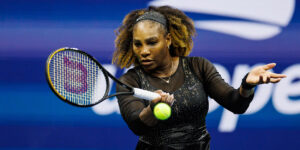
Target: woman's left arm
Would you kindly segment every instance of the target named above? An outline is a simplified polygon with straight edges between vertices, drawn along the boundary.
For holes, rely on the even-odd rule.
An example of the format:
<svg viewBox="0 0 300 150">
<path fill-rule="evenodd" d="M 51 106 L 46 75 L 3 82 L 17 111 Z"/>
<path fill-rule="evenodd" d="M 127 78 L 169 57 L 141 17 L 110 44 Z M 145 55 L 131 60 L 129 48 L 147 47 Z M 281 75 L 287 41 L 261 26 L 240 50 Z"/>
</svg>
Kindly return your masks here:
<svg viewBox="0 0 300 150">
<path fill-rule="evenodd" d="M 286 77 L 286 75 L 274 73 L 270 72 L 269 70 L 275 67 L 277 65 L 275 63 L 271 63 L 266 65 L 256 67 L 253 69 L 245 76 L 239 89 L 240 94 L 244 97 L 248 97 L 253 94 L 255 86 L 260 84 L 275 83 L 279 82 L 281 79 Z"/>
<path fill-rule="evenodd" d="M 275 67 L 275 64 L 273 63 L 262 66 L 257 67 L 251 70 L 244 78 L 241 85 L 238 89 L 233 88 L 232 86 L 225 82 L 221 76 L 212 63 L 208 60 L 204 58 L 193 58 L 192 62 L 195 72 L 204 85 L 206 93 L 218 103 L 228 110 L 236 114 L 241 114 L 245 112 L 248 108 L 254 96 L 254 87 L 259 84 L 272 82 L 273 83 L 279 82 L 282 78 L 287 77 L 284 75 L 277 74 L 267 71 Z"/>
</svg>

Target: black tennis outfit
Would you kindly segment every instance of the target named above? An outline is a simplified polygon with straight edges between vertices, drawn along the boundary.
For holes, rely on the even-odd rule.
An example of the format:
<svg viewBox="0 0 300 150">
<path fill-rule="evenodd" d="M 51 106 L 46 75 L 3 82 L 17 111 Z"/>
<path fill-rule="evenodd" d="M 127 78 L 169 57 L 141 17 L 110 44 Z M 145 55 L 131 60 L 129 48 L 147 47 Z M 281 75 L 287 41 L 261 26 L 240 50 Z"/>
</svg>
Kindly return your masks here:
<svg viewBox="0 0 300 150">
<path fill-rule="evenodd" d="M 141 67 L 136 67 L 130 70 L 120 78 L 122 81 L 132 86 L 152 91 L 160 89 L 174 95 L 175 100 L 172 106 L 172 115 L 168 120 L 160 121 L 153 127 L 148 126 L 141 121 L 138 114 L 146 107 L 149 105 L 149 101 L 137 99 L 132 96 L 118 96 L 118 100 L 122 116 L 129 127 L 136 135 L 139 135 L 139 141 L 135 149 L 147 150 L 158 149 L 156 150 L 167 149 L 210 150 L 209 146 L 210 136 L 206 129 L 205 119 L 208 111 L 208 96 L 213 98 L 224 107 L 235 113 L 241 113 L 245 112 L 254 96 L 252 95 L 247 98 L 242 97 L 239 93 L 238 89 L 234 89 L 223 80 L 213 65 L 206 59 L 199 57 L 181 57 L 176 72 L 172 75 L 169 83 L 167 83 L 163 80 L 145 73 Z M 123 91 L 124 89 L 118 86 L 116 91 Z"/>
</svg>

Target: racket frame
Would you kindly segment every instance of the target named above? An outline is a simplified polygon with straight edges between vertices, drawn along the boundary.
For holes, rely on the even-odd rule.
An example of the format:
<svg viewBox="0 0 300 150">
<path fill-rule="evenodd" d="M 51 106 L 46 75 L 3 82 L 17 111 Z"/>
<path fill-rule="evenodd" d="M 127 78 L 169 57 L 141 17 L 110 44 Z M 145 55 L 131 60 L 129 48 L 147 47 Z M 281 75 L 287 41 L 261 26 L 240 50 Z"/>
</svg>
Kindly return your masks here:
<svg viewBox="0 0 300 150">
<path fill-rule="evenodd" d="M 76 48 L 65 47 L 63 48 L 58 49 L 50 54 L 47 60 L 46 65 L 46 72 L 45 70 L 47 82 L 51 89 L 55 94 L 59 98 L 65 102 L 72 105 L 82 107 L 90 107 L 98 104 L 105 100 L 115 96 L 122 95 L 133 95 L 134 93 L 134 88 L 133 88 L 130 86 L 125 84 L 115 77 L 104 68 L 94 57 L 83 51 Z M 91 59 L 98 65 L 100 69 L 103 73 L 106 81 L 106 90 L 104 96 L 99 100 L 95 103 L 86 105 L 80 105 L 72 102 L 68 100 L 58 92 L 55 88 L 50 76 L 50 63 L 53 57 L 56 53 L 62 52 L 63 51 L 74 51 L 85 55 Z M 110 85 L 109 80 L 108 76 L 109 77 L 123 87 L 129 90 L 129 92 L 119 92 L 114 94 L 108 95 L 110 91 Z"/>
</svg>

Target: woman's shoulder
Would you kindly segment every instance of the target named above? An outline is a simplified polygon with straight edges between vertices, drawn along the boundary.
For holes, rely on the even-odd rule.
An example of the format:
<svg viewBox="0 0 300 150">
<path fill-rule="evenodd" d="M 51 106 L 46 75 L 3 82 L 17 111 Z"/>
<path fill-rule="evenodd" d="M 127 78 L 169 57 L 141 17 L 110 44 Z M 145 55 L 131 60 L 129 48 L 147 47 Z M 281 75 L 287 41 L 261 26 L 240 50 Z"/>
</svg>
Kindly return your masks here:
<svg viewBox="0 0 300 150">
<path fill-rule="evenodd" d="M 139 67 L 135 67 L 128 69 L 119 79 L 123 82 L 127 83 L 125 84 L 134 85 L 138 85 L 139 83 L 139 78 L 136 72 L 136 69 Z"/>
<path fill-rule="evenodd" d="M 187 56 L 189 57 L 184 57 L 190 65 L 191 65 L 198 68 L 202 68 L 202 70 L 205 66 L 209 65 L 208 66 L 212 65 L 211 61 L 204 57 L 194 56 Z"/>
<path fill-rule="evenodd" d="M 207 59 L 203 57 L 186 57 L 188 63 L 192 71 L 197 75 L 199 79 L 203 82 L 205 81 L 207 77 L 216 72 L 216 69 L 214 65 Z"/>
<path fill-rule="evenodd" d="M 137 74 L 135 70 L 135 66 L 134 68 L 127 69 L 127 71 L 125 71 L 125 72 L 120 78 L 120 79 L 124 79 L 133 78 L 137 76 Z"/>
</svg>

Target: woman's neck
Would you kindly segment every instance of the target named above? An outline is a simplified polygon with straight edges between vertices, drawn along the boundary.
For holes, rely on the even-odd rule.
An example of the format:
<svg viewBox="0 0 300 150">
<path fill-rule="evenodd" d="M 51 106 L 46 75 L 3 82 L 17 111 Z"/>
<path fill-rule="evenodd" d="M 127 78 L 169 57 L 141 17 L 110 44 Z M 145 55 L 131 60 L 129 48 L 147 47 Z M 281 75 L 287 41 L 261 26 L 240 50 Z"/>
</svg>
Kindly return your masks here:
<svg viewBox="0 0 300 150">
<path fill-rule="evenodd" d="M 178 67 L 179 61 L 179 57 L 170 57 L 167 61 L 165 65 L 163 65 L 160 67 L 152 71 L 151 75 L 162 78 L 171 76 L 172 75 L 175 73 Z"/>
</svg>

